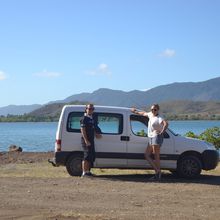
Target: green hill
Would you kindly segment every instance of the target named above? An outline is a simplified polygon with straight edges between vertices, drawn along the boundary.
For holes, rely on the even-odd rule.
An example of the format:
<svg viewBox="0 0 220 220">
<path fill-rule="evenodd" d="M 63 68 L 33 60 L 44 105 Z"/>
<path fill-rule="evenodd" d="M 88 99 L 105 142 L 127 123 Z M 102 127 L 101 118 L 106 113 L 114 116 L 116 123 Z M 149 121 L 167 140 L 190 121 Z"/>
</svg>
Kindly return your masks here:
<svg viewBox="0 0 220 220">
<path fill-rule="evenodd" d="M 181 120 L 179 119 L 186 120 L 196 120 L 200 119 L 205 120 L 220 120 L 220 102 L 210 101 L 206 102 L 198 101 L 197 102 L 193 101 L 172 101 L 170 102 L 165 102 L 160 104 L 162 114 L 164 114 L 168 119 L 177 120 L 175 119 Z"/>
<path fill-rule="evenodd" d="M 209 120 L 209 119 L 213 120 L 215 119 L 220 120 L 220 102 L 208 101 L 210 102 L 204 102 L 198 101 L 200 102 L 188 101 L 169 101 L 171 102 L 158 103 L 160 104 L 161 112 L 166 118 L 175 120 L 182 119 L 186 120 L 189 119 L 198 119 Z M 66 104 L 64 103 L 53 103 L 55 104 L 51 104 L 41 107 L 41 108 L 34 111 L 27 115 L 29 115 L 35 117 L 50 117 L 56 119 L 58 118 L 63 106 Z M 82 103 L 83 102 L 75 102 L 69 104 L 86 104 L 86 102 Z M 143 108 L 144 110 L 149 111 L 151 106 L 147 106 Z"/>
</svg>

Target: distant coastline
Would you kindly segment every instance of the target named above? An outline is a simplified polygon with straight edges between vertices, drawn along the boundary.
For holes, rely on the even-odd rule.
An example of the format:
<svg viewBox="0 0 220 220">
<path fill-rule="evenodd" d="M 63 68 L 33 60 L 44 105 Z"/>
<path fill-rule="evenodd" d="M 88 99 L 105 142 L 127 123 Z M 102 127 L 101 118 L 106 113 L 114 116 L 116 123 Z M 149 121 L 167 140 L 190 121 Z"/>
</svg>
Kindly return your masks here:
<svg viewBox="0 0 220 220">
<path fill-rule="evenodd" d="M 203 102 L 188 101 L 184 100 L 174 101 L 159 103 L 160 107 L 160 111 L 163 116 L 168 120 L 220 120 L 220 102 L 211 101 Z M 12 114 L 4 115 L 0 115 L 0 122 L 57 122 L 64 106 L 68 104 L 73 105 L 85 105 L 89 102 L 84 102 L 74 101 L 76 102 L 64 103 L 54 103 L 45 105 L 29 113 L 23 114 L 18 114 L 16 115 Z M 144 106 L 138 108 L 146 111 L 150 111 L 150 106 Z"/>
<path fill-rule="evenodd" d="M 39 116 L 21 115 L 14 115 L 4 116 L 0 116 L 0 123 L 3 122 L 58 122 L 60 113 L 59 115 L 53 116 Z M 180 115 L 174 114 L 163 114 L 164 118 L 165 118 L 170 121 L 183 121 L 200 120 L 209 121 L 207 120 L 219 121 L 220 119 L 220 115 L 210 114 L 211 115 L 205 114 L 206 115 L 198 114 L 178 114 Z"/>
</svg>

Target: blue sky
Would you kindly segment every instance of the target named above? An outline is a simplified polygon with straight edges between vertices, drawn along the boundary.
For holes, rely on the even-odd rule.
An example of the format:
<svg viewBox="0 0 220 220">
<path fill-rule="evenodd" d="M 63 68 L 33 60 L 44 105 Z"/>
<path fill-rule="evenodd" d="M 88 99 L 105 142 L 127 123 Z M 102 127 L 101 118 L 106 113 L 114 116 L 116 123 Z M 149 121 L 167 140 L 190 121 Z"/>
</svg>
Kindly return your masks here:
<svg viewBox="0 0 220 220">
<path fill-rule="evenodd" d="M 196 82 L 203 81 L 220 76 L 220 1 L 214 0 L 99 0 L 0 0 L 0 101 L 0 107 L 12 104 L 44 104 L 48 102 L 65 98 L 71 95 L 83 92 L 92 92 L 100 88 L 107 88 L 127 91 L 136 90 L 143 90 L 175 82 Z"/>
</svg>

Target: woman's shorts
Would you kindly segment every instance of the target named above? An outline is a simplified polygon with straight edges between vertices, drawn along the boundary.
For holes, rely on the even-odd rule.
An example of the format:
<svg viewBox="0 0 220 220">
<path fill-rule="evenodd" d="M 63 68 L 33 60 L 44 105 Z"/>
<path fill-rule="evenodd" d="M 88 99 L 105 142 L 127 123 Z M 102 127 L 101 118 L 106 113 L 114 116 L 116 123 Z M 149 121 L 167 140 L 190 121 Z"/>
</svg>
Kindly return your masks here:
<svg viewBox="0 0 220 220">
<path fill-rule="evenodd" d="M 163 142 L 163 135 L 159 134 L 154 137 L 149 137 L 149 145 L 159 145 L 161 148 L 161 146 Z"/>
</svg>

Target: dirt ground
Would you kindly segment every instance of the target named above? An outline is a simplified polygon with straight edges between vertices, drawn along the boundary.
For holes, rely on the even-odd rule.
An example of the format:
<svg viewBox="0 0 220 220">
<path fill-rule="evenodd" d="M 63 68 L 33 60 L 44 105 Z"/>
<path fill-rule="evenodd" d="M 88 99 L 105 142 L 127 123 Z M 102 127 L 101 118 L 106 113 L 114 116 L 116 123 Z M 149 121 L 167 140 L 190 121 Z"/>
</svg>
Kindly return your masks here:
<svg viewBox="0 0 220 220">
<path fill-rule="evenodd" d="M 175 177 L 167 172 L 163 173 L 163 178 L 161 182 L 153 182 L 148 179 L 152 176 L 152 172 L 142 171 L 120 171 L 93 169 L 97 175 L 93 178 L 70 177 L 67 173 L 64 167 L 53 167 L 47 163 L 47 159 L 52 157 L 53 153 L 0 153 L 0 220 L 8 219 L 41 220 L 45 219 L 49 220 L 86 219 L 112 219 L 129 219 L 133 220 L 146 219 L 220 219 L 220 165 L 215 171 L 205 172 L 198 179 L 192 180 L 186 180 Z"/>
</svg>

